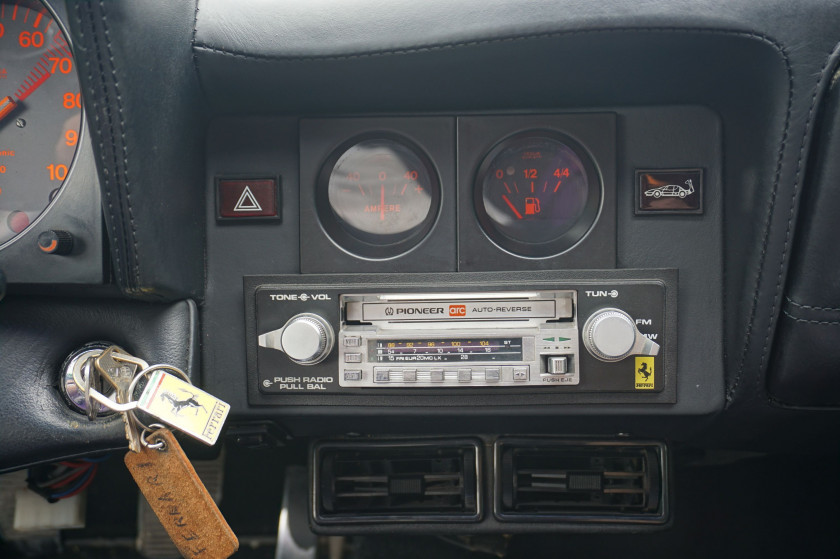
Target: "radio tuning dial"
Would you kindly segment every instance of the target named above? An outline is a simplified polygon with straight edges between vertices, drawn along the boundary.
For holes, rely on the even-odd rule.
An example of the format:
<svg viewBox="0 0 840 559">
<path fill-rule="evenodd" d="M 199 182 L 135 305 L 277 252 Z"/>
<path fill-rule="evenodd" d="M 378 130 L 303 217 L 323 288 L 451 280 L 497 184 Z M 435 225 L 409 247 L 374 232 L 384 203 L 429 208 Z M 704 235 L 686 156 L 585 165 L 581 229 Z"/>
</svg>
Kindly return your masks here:
<svg viewBox="0 0 840 559">
<path fill-rule="evenodd" d="M 598 311 L 589 317 L 583 326 L 583 344 L 592 356 L 602 361 L 609 362 L 619 361 L 631 355 L 657 355 L 660 346 L 637 331 L 634 320 L 622 310 L 614 308 L 606 308 Z"/>
<path fill-rule="evenodd" d="M 334 344 L 334 335 L 331 327 L 324 319 L 317 315 L 307 313 L 294 316 L 285 325 L 280 336 L 280 349 L 294 362 L 304 365 L 312 365 L 323 361 L 330 353 Z"/>
</svg>

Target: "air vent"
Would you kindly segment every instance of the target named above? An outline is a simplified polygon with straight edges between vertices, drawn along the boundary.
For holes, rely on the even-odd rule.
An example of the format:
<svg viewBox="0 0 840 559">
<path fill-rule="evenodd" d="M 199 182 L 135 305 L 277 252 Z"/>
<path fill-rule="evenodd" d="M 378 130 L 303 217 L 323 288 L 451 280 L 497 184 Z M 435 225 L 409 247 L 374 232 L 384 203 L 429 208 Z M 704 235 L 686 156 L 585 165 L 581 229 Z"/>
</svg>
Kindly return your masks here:
<svg viewBox="0 0 840 559">
<path fill-rule="evenodd" d="M 666 521 L 667 497 L 664 492 L 664 446 L 657 443 L 618 443 L 596 442 L 589 443 L 523 439 L 499 441 L 496 447 L 496 514 L 502 520 L 533 519 L 583 521 L 606 521 L 660 523 Z"/>
<path fill-rule="evenodd" d="M 424 443 L 322 443 L 316 446 L 314 456 L 316 467 L 315 485 L 316 523 L 347 523 L 395 521 L 473 521 L 479 518 L 479 445 L 471 441 L 445 441 Z"/>
</svg>

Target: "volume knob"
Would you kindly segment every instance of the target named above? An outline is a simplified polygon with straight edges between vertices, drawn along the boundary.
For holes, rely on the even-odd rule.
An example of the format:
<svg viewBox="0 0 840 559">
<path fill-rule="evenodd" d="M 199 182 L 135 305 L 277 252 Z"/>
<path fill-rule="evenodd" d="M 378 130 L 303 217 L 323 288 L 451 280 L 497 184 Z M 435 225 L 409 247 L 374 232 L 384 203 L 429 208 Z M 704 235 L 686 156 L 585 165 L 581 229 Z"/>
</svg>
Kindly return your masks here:
<svg viewBox="0 0 840 559">
<path fill-rule="evenodd" d="M 320 316 L 308 313 L 303 313 L 290 318 L 282 328 L 259 336 L 259 345 L 283 351 L 294 362 L 304 365 L 314 365 L 324 360 L 332 350 L 334 343 L 334 335 L 331 326 Z"/>
<path fill-rule="evenodd" d="M 583 328 L 583 341 L 586 348 L 595 358 L 608 362 L 619 361 L 630 355 L 657 355 L 659 350 L 658 345 L 641 334 L 637 329 L 634 321 L 628 314 L 621 310 L 613 308 L 607 308 L 596 312 L 588 318 Z"/>
</svg>

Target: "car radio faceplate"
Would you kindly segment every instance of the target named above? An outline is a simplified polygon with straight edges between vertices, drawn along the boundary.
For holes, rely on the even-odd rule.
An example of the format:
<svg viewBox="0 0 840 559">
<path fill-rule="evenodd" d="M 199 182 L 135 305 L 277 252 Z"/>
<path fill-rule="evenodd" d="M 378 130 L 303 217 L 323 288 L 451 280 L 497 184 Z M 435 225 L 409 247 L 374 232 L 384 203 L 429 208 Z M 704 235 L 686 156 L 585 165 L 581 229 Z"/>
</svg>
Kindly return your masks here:
<svg viewBox="0 0 840 559">
<path fill-rule="evenodd" d="M 579 400 L 612 401 L 599 395 L 622 395 L 621 401 L 674 401 L 675 327 L 674 308 L 666 308 L 666 290 L 677 289 L 673 271 L 656 271 L 634 278 L 587 280 L 543 280 L 547 274 L 526 274 L 522 281 L 500 281 L 489 274 L 479 274 L 486 282 L 462 281 L 458 274 L 440 274 L 420 283 L 408 275 L 376 275 L 343 282 L 347 276 L 320 276 L 303 283 L 300 275 L 246 278 L 246 295 L 252 299 L 253 324 L 248 364 L 256 369 L 256 390 L 267 404 L 272 396 L 387 395 L 508 394 L 575 394 Z"/>
</svg>

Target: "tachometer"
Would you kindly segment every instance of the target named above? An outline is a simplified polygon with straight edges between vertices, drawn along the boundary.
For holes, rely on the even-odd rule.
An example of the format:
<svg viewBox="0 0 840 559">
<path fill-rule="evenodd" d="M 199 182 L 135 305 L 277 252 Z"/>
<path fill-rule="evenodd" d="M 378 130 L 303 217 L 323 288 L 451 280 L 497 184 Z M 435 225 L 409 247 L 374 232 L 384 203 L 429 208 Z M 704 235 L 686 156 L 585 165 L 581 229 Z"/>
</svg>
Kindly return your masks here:
<svg viewBox="0 0 840 559">
<path fill-rule="evenodd" d="M 82 111 L 79 85 L 73 57 L 66 37 L 52 13 L 41 3 L 32 0 L 0 1 L 0 244 L 7 242 L 22 232 L 39 217 L 55 198 L 69 173 L 80 137 Z"/>
<path fill-rule="evenodd" d="M 570 138 L 554 133 L 534 131 L 510 137 L 499 144 L 487 155 L 478 172 L 474 193 L 476 215 L 484 231 L 493 242 L 512 253 L 530 257 L 546 257 L 564 252 L 580 241 L 596 222 L 601 202 L 601 182 L 596 167 L 583 148 Z"/>
<path fill-rule="evenodd" d="M 420 242 L 433 226 L 440 203 L 440 188 L 437 176 L 427 156 L 417 147 L 405 140 L 388 137 L 372 137 L 354 141 L 337 150 L 327 162 L 322 170 L 317 199 L 319 215 L 323 225 L 334 241 L 352 253 L 373 258 L 385 258 L 405 252 Z"/>
</svg>

